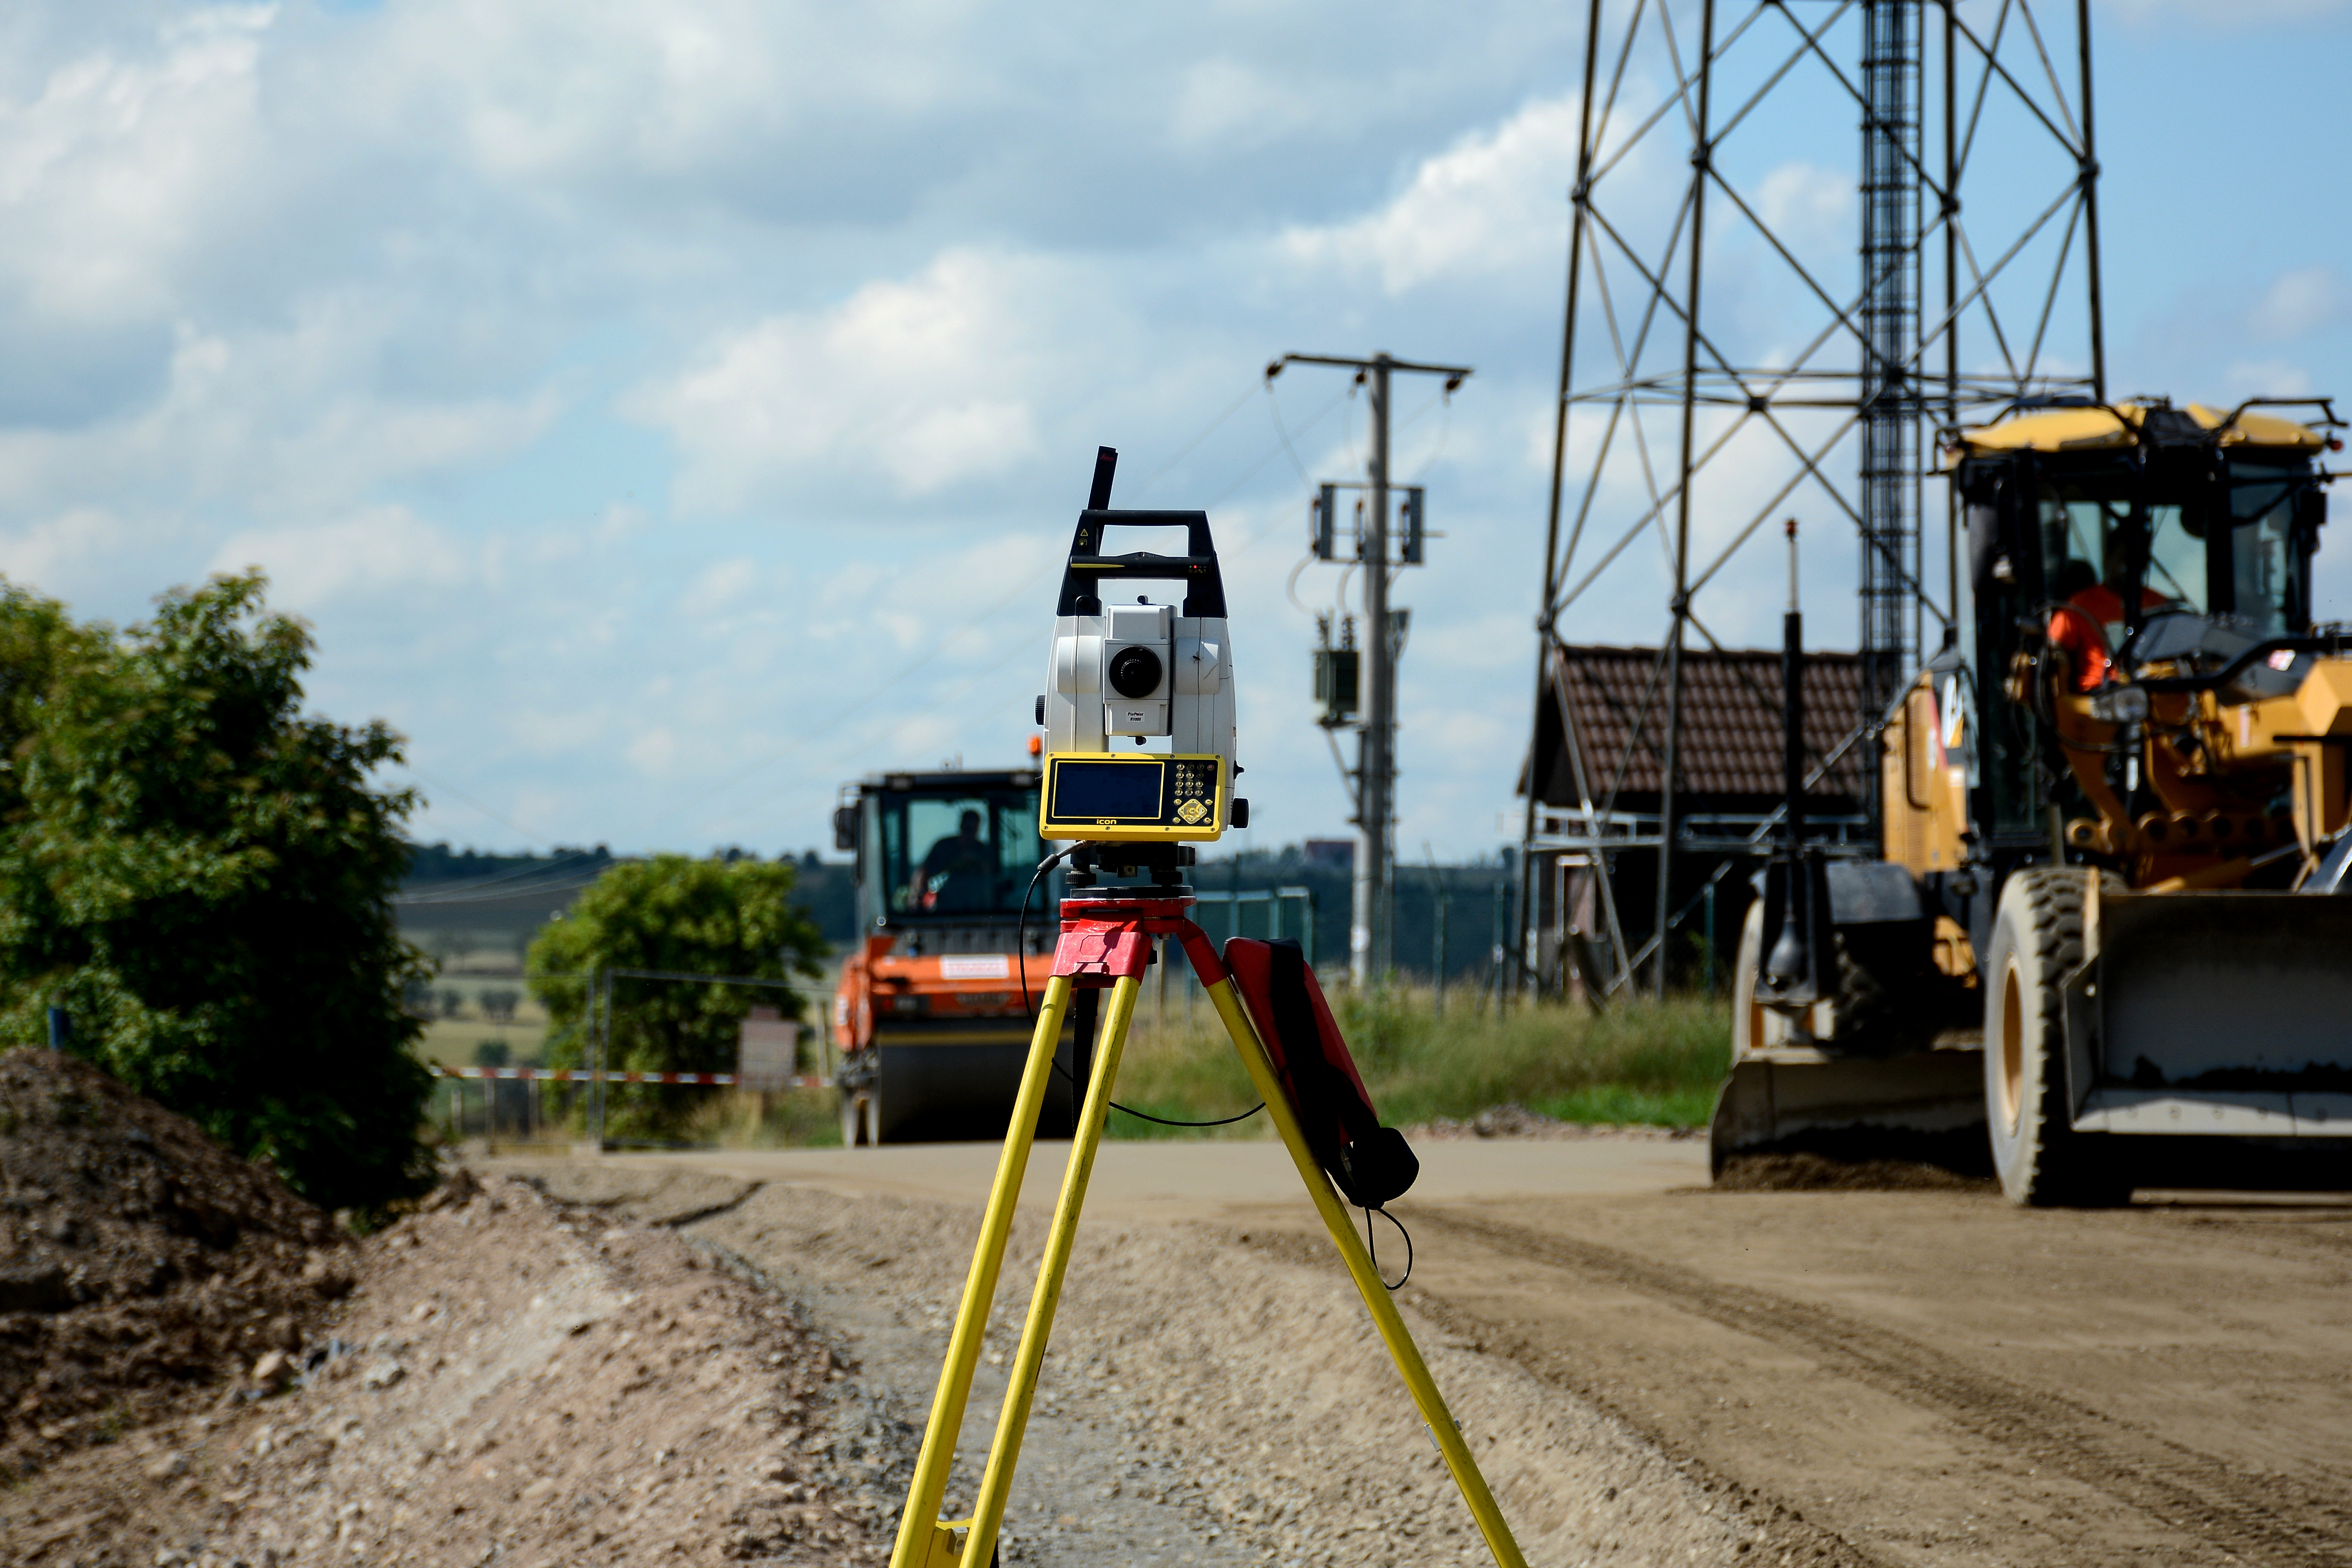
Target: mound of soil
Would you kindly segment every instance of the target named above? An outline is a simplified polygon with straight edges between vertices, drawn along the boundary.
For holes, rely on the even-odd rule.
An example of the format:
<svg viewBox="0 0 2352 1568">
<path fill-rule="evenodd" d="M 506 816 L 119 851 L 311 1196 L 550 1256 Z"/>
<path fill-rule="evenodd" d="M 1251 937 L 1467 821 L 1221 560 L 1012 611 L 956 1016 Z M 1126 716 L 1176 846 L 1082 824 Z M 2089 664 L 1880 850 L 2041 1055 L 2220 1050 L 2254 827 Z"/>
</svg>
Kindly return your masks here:
<svg viewBox="0 0 2352 1568">
<path fill-rule="evenodd" d="M 414 1214 L 352 1248 L 358 1283 L 332 1311 L 300 1379 L 266 1395 L 169 1419 L 61 1460 L 31 1487 L 0 1490 L 0 1563 L 37 1568 L 290 1568 L 359 1563 L 453 1568 L 506 1565 L 861 1568 L 887 1558 L 892 1523 L 844 1500 L 871 1479 L 858 1458 L 872 1414 L 856 1394 L 856 1363 L 799 1322 L 789 1305 L 667 1231 L 557 1205 L 520 1184 L 458 1171 Z"/>
<path fill-rule="evenodd" d="M 186 1121 L 144 1100 L 87 1064 L 47 1051 L 20 1048 L 0 1056 L 0 1478 L 24 1476 L 83 1444 L 109 1440 L 207 1389 L 247 1381 L 268 1353 L 297 1352 L 323 1308 L 351 1285 L 341 1241 L 328 1216 L 289 1193 L 272 1173 L 227 1152 Z"/>
</svg>

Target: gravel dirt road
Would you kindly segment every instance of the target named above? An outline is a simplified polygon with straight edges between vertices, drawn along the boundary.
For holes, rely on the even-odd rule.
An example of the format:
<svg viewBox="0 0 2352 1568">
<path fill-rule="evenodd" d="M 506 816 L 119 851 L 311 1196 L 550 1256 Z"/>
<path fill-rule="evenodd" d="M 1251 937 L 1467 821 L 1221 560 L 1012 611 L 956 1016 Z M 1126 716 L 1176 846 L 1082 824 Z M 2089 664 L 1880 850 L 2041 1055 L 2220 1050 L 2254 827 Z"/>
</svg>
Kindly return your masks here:
<svg viewBox="0 0 2352 1568">
<path fill-rule="evenodd" d="M 2150 1196 L 2120 1213 L 2019 1213 L 1985 1191 L 1717 1192 L 1704 1188 L 1700 1150 L 1637 1139 L 1425 1146 L 1434 1179 L 1396 1207 L 1417 1239 L 1417 1268 L 1402 1299 L 1436 1346 L 1439 1373 L 1472 1432 L 1494 1428 L 1499 1488 L 1535 1561 L 1812 1561 L 1862 1564 L 2352 1563 L 2352 1202 Z M 1333 1374 L 1328 1344 L 1360 1320 L 1305 1203 L 1246 1163 L 1256 1145 L 1112 1145 L 1057 1354 L 1068 1390 L 1119 1389 L 1096 1405 L 1065 1394 L 1064 1411 L 1112 1420 L 1043 1450 L 1073 1474 L 1046 1515 L 1091 1527 L 1101 1486 L 1134 1454 L 1164 1452 L 1170 1475 L 1252 1468 L 1139 1406 L 1169 1382 L 1210 1410 L 1231 1377 L 1249 1378 L 1263 1406 L 1332 1410 L 1281 1385 L 1286 1360 L 1308 1362 L 1307 1383 Z M 823 1296 L 814 1311 L 898 1313 L 908 1336 L 890 1354 L 915 1412 L 922 1407 L 988 1162 L 985 1150 L 701 1158 L 695 1179 L 736 1181 L 750 1195 L 687 1230 L 792 1268 Z M 1410 1450 L 1408 1426 L 1334 1447 L 1365 1479 L 1358 1502 L 1376 1521 L 1392 1499 L 1382 1441 Z M 1233 1514 L 1197 1562 L 1237 1544 L 1312 1561 L 1314 1542 L 1267 1534 L 1265 1497 Z M 920 1267 L 863 1286 L 847 1256 L 824 1258 L 826 1235 Z M 1248 1364 L 1218 1349 L 1253 1314 L 1289 1348 Z M 1603 1506 L 1611 1464 L 1643 1478 L 1640 1506 L 1614 1520 Z M 1394 1383 L 1357 1369 L 1364 1412 L 1402 1405 Z M 1057 1158 L 1041 1146 L 1029 1202 L 1049 1201 Z M 1134 1369 L 1155 1300 L 1167 1346 Z M 993 1402 L 980 1397 L 968 1445 L 982 1444 Z M 1120 1412 L 1165 1446 L 1139 1449 Z M 1538 1438 L 1528 1412 L 1567 1423 Z M 1410 1493 L 1439 1518 L 1444 1496 Z"/>
<path fill-rule="evenodd" d="M 1326 1242 L 1314 1250 L 1217 1225 L 1103 1215 L 1083 1231 L 1010 1505 L 1003 1561 L 1063 1568 L 1109 1562 L 1172 1565 L 1474 1563 L 1488 1560 L 1474 1527 Z M 888 1151 L 865 1172 L 826 1184 L 770 1182 L 642 1160 L 500 1164 L 561 1200 L 631 1216 L 695 1214 L 679 1233 L 725 1258 L 756 1266 L 801 1318 L 845 1345 L 861 1388 L 901 1436 L 854 1503 L 881 1500 L 895 1515 L 938 1373 L 979 1215 L 972 1201 L 856 1190 L 865 1175 L 896 1186 Z M 1686 1473 L 1620 1420 L 1423 1322 L 1421 1343 L 1533 1564 L 1730 1564 L 1760 1544 L 1811 1542 L 1802 1528 L 1752 1516 Z M 1020 1215 L 949 1495 L 950 1516 L 969 1507 L 992 1428 L 1045 1221 L 1033 1206 Z M 1129 1163 L 1114 1152 L 1110 1188 L 1157 1204 L 1166 1156 Z M 1038 1150 L 1048 1191 L 1059 1146 Z"/>
<path fill-rule="evenodd" d="M 1918 1563 L 2352 1563 L 2352 1207 L 2227 1202 L 2147 1204 L 2113 1213 L 2024 1213 L 1979 1193 L 1686 1193 L 1645 1197 L 1440 1204 L 1413 1213 L 1423 1241 L 1421 1310 L 1490 1352 L 1620 1415 L 1671 1452 L 1823 1525 L 1872 1562 Z"/>
</svg>

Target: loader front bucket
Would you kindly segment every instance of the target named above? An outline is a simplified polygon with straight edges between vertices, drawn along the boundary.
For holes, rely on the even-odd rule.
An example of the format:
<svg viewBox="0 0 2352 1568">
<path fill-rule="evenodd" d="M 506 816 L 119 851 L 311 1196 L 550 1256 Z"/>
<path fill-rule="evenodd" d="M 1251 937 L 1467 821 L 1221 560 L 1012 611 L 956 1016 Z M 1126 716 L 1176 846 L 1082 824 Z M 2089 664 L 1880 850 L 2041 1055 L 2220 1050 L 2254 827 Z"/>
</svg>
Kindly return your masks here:
<svg viewBox="0 0 2352 1568">
<path fill-rule="evenodd" d="M 1837 1057 L 1801 1048 L 1742 1055 L 1719 1089 L 1709 1129 L 1711 1171 L 1719 1177 L 1729 1162 L 1744 1154 L 1807 1152 L 1843 1161 L 1892 1158 L 1941 1164 L 1972 1172 L 1986 1167 L 1984 1092 L 1980 1049 L 1958 1046 L 1879 1058 Z"/>
<path fill-rule="evenodd" d="M 2273 1139 L 2352 1139 L 2352 898 L 2277 892 L 2210 891 L 2155 894 L 2094 891 L 2085 899 L 2084 964 L 2067 985 L 2068 1091 L 2074 1129 L 2084 1132 Z"/>
</svg>

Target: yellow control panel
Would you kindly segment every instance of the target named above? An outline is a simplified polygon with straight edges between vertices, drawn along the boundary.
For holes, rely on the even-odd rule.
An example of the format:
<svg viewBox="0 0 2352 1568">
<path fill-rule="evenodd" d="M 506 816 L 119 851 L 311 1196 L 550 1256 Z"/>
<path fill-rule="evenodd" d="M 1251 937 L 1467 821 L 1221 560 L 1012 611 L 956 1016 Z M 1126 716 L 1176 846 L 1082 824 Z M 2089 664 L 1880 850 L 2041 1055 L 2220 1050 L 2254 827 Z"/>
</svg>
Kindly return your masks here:
<svg viewBox="0 0 2352 1568">
<path fill-rule="evenodd" d="M 1040 836 L 1046 839 L 1107 841 L 1215 841 L 1224 830 L 1228 812 L 1224 759 L 1216 755 L 1130 754 L 1073 752 L 1045 756 L 1040 818 Z"/>
</svg>

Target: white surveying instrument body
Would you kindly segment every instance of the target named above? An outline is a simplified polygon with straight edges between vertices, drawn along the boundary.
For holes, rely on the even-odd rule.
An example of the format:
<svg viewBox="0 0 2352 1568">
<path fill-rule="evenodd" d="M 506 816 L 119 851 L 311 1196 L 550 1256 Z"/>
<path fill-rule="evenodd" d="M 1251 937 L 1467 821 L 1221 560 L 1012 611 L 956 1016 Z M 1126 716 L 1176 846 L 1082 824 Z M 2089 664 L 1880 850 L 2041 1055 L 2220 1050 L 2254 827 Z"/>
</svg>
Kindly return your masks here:
<svg viewBox="0 0 2352 1568">
<path fill-rule="evenodd" d="M 1205 512 L 1107 510 L 1115 453 L 1101 450 L 1092 496 L 1076 526 L 1060 592 L 1046 693 L 1038 699 L 1037 722 L 1045 730 L 1040 837 L 1102 842 L 1214 842 L 1228 828 L 1247 826 L 1247 802 L 1234 798 L 1235 730 L 1233 668 L 1222 580 Z M 1141 550 L 1114 554 L 1108 534 L 1115 529 L 1185 530 L 1185 554 L 1170 556 Z M 1156 604 L 1132 588 L 1152 583 L 1182 584 L 1181 604 Z M 1114 751 L 1114 742 L 1129 738 L 1138 750 Z M 1147 749 L 1164 736 L 1167 750 Z"/>
</svg>

